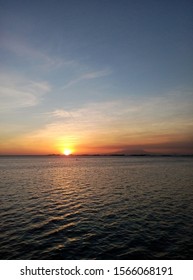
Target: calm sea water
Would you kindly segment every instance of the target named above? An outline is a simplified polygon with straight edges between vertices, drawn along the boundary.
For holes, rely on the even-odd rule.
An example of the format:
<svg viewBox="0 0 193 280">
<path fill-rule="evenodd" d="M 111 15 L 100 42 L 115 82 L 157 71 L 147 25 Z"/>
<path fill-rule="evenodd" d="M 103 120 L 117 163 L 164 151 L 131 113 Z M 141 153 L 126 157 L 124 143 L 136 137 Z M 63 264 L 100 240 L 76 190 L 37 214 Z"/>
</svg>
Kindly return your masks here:
<svg viewBox="0 0 193 280">
<path fill-rule="evenodd" d="M 7 259 L 193 259 L 193 158 L 177 157 L 87 157 L 75 158 L 52 157 L 0 157 L 0 259 Z"/>
</svg>

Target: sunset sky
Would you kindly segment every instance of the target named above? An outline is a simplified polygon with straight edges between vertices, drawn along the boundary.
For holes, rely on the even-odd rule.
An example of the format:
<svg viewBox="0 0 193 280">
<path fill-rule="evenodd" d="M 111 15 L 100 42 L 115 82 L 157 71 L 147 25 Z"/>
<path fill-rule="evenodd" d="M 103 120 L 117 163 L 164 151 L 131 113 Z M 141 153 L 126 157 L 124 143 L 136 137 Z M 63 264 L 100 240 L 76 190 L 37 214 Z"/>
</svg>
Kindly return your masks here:
<svg viewBox="0 0 193 280">
<path fill-rule="evenodd" d="M 74 154 L 113 153 L 139 153 L 143 152 L 158 153 L 193 154 L 193 0 L 187 0 L 80 0 L 0 0 L 0 154 L 38 154 L 61 153 L 66 149 L 70 149 Z"/>
</svg>

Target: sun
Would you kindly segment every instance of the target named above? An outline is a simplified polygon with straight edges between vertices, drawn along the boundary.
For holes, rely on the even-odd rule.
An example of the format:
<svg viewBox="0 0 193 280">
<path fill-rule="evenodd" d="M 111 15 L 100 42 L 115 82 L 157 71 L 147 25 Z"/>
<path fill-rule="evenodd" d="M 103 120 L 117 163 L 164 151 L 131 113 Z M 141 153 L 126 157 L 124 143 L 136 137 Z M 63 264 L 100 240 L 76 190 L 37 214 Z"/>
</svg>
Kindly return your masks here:
<svg viewBox="0 0 193 280">
<path fill-rule="evenodd" d="M 71 155 L 72 153 L 73 152 L 69 149 L 65 149 L 64 151 L 64 155 L 67 156 Z"/>
</svg>

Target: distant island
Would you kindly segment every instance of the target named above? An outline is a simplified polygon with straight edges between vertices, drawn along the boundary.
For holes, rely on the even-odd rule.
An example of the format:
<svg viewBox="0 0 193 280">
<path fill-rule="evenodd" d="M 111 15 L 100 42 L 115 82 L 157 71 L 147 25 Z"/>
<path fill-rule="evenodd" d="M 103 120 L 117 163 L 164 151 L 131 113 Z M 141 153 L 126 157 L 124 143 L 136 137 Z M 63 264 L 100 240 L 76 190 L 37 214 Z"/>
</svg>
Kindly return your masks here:
<svg viewBox="0 0 193 280">
<path fill-rule="evenodd" d="M 53 153 L 54 154 L 49 154 L 46 156 L 61 156 L 61 154 L 57 154 Z"/>
</svg>

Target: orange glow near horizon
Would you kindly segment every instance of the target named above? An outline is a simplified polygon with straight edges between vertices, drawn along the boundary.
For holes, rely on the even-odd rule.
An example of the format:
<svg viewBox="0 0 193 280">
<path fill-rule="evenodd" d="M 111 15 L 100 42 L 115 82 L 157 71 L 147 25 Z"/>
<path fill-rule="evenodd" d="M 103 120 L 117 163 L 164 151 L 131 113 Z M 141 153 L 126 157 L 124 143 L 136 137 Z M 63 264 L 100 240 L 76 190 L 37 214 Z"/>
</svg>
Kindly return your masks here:
<svg viewBox="0 0 193 280">
<path fill-rule="evenodd" d="M 57 137 L 52 133 L 32 134 L 26 135 L 23 137 L 14 138 L 0 143 L 0 155 L 20 155 L 36 155 L 59 154 L 68 156 L 72 154 L 74 155 L 91 154 L 109 154 L 114 153 L 137 154 L 144 153 L 177 154 L 192 154 L 192 141 L 181 135 L 177 134 L 163 134 L 155 135 L 149 134 L 139 138 L 139 135 L 131 135 L 127 137 L 124 137 L 124 141 L 120 142 L 117 135 L 112 138 L 113 132 L 109 135 L 99 134 L 87 135 L 85 131 L 85 136 L 79 137 L 78 133 L 72 140 L 72 137 Z M 121 135 L 119 138 L 123 138 Z"/>
</svg>

